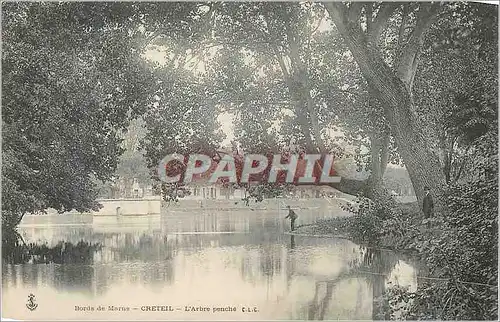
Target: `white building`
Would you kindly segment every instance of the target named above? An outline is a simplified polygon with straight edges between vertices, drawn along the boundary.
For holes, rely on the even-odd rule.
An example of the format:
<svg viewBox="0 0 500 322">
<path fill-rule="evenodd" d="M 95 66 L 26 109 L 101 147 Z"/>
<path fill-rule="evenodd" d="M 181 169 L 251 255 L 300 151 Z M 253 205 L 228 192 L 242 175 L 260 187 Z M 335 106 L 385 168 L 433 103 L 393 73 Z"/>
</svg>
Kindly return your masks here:
<svg viewBox="0 0 500 322">
<path fill-rule="evenodd" d="M 184 199 L 193 200 L 216 199 L 241 199 L 245 197 L 245 192 L 243 188 L 241 189 L 225 188 L 220 184 L 216 184 L 205 182 L 197 182 L 189 184 L 186 188 L 192 193 L 189 195 L 184 197 Z"/>
</svg>

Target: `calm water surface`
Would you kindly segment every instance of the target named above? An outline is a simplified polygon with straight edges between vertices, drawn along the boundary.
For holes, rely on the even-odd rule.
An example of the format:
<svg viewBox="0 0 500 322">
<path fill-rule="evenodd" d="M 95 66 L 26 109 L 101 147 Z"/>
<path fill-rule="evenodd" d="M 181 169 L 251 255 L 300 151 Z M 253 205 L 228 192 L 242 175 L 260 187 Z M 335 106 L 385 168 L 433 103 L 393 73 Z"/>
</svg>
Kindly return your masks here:
<svg viewBox="0 0 500 322">
<path fill-rule="evenodd" d="M 20 231 L 27 242 L 38 242 L 53 245 L 60 241 L 77 242 L 81 240 L 101 243 L 103 247 L 94 253 L 88 264 L 32 264 L 3 266 L 3 317 L 21 319 L 109 319 L 113 320 L 194 319 L 246 319 L 253 320 L 274 319 L 349 320 L 372 319 L 377 310 L 374 305 L 377 298 L 390 283 L 416 287 L 415 270 L 410 265 L 389 252 L 366 249 L 346 240 L 292 236 L 283 233 L 289 229 L 281 213 L 257 211 L 235 212 L 205 213 L 171 212 L 160 216 L 115 218 L 111 217 L 98 217 L 83 219 L 78 215 L 67 215 L 58 218 L 38 216 L 34 222 L 25 221 Z M 144 311 L 146 306 L 171 306 L 173 311 Z M 31 292 L 38 306 L 33 312 L 25 307 Z M 312 222 L 318 217 L 312 212 L 301 216 L 302 223 Z M 210 312 L 186 311 L 186 307 L 206 307 Z M 108 306 L 125 307 L 131 311 L 110 311 Z M 75 306 L 95 308 L 94 312 L 75 310 Z M 233 309 L 237 311 L 213 312 L 213 307 Z M 106 307 L 105 311 L 96 311 L 99 305 Z"/>
</svg>

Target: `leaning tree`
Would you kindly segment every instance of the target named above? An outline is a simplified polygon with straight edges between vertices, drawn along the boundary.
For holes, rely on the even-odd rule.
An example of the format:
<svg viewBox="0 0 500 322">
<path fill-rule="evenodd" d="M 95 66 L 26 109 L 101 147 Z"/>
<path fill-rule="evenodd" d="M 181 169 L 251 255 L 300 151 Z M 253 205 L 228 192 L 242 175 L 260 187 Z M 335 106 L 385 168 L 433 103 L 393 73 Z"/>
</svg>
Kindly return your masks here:
<svg viewBox="0 0 500 322">
<path fill-rule="evenodd" d="M 445 178 L 437 154 L 431 149 L 427 138 L 422 130 L 421 124 L 416 112 L 413 97 L 413 89 L 414 79 L 419 63 L 424 37 L 442 9 L 441 5 L 432 3 L 370 3 L 354 2 L 347 4 L 330 2 L 324 5 L 334 23 L 350 50 L 368 84 L 371 94 L 383 105 L 384 114 L 388 121 L 401 155 L 407 167 L 418 198 L 422 199 L 424 186 L 428 186 L 438 192 L 445 186 Z M 393 48 L 388 52 L 384 45 L 391 43 Z"/>
</svg>

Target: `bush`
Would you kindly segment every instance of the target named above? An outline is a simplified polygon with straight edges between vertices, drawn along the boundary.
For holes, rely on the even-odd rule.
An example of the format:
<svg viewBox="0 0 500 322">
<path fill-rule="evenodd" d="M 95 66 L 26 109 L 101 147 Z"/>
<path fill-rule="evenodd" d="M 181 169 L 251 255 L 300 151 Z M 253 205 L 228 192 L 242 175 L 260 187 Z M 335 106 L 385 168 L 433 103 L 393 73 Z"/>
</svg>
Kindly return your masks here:
<svg viewBox="0 0 500 322">
<path fill-rule="evenodd" d="M 434 219 L 429 220 L 436 229 L 425 230 L 414 235 L 411 230 L 412 224 L 403 224 L 394 220 L 386 221 L 384 225 L 385 229 L 399 227 L 404 231 L 405 247 L 418 250 L 419 256 L 426 267 L 427 273 L 433 277 L 447 279 L 418 286 L 417 292 L 412 293 L 399 289 L 393 289 L 388 292 L 413 299 L 413 303 L 404 309 L 404 319 L 496 320 L 498 316 L 498 205 L 498 171 L 497 148 L 493 140 L 483 138 L 476 147 L 475 157 L 471 168 L 466 177 L 447 188 L 444 198 L 447 207 L 444 212 L 436 214 Z"/>
</svg>

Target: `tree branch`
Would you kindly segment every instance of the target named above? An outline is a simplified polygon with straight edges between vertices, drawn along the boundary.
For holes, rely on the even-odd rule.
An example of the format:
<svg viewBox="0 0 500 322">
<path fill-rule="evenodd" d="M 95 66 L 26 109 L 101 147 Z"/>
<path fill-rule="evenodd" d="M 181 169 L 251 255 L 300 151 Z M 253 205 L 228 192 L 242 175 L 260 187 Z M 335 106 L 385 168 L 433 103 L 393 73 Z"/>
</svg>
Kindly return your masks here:
<svg viewBox="0 0 500 322">
<path fill-rule="evenodd" d="M 457 181 L 460 177 L 464 168 L 464 167 L 467 162 L 469 158 L 468 159 L 468 154 L 472 146 L 472 144 L 469 144 L 466 149 L 465 153 L 464 154 L 464 158 L 455 176 L 454 180 Z"/>
<path fill-rule="evenodd" d="M 154 31 L 150 36 L 146 37 L 144 44 L 141 47 L 141 52 L 142 52 L 150 45 L 152 41 L 162 34 L 162 31 Z"/>
<path fill-rule="evenodd" d="M 279 52 L 276 46 L 273 46 L 273 50 L 275 51 L 276 58 L 282 71 L 291 98 L 294 105 L 295 112 L 300 124 L 305 138 L 306 144 L 308 149 L 313 149 L 314 147 L 311 139 L 311 135 L 308 123 L 308 119 L 303 110 L 302 111 L 301 101 L 297 97 L 297 90 L 301 90 L 295 88 L 294 81 L 293 77 L 287 69 L 283 57 Z"/>
<path fill-rule="evenodd" d="M 359 18 L 360 18 L 362 9 L 364 5 L 364 3 L 362 2 L 356 1 L 358 2 L 351 2 L 351 3 L 348 9 L 348 18 L 349 20 L 354 22 L 358 22 Z"/>
<path fill-rule="evenodd" d="M 402 18 L 398 34 L 398 47 L 401 48 L 403 44 L 403 41 L 404 33 L 408 17 L 408 5 L 406 4 L 403 5 L 402 14 Z"/>
<path fill-rule="evenodd" d="M 167 66 L 167 69 L 171 69 L 175 64 L 175 63 L 179 57 L 182 51 L 182 48 L 179 47 L 175 49 L 174 54 L 174 55 L 171 60 Z"/>
<path fill-rule="evenodd" d="M 287 68 L 284 60 L 282 55 L 281 55 L 277 49 L 278 48 L 273 47 L 273 49 L 275 53 L 275 57 L 278 62 L 279 65 L 282 72 L 283 73 L 285 82 L 289 88 L 292 86 L 292 80 L 289 72 Z"/>
<path fill-rule="evenodd" d="M 380 173 L 381 177 L 383 177 L 388 163 L 389 158 L 389 154 L 390 134 L 387 132 L 385 132 L 383 138 L 381 147 L 380 164 Z"/>
<path fill-rule="evenodd" d="M 310 36 L 311 36 L 318 30 L 321 25 L 321 22 L 322 24 L 324 17 L 325 19 L 325 16 L 324 11 L 320 18 L 315 28 L 311 31 Z"/>
<path fill-rule="evenodd" d="M 370 46 L 363 32 L 359 26 L 349 24 L 345 16 L 345 5 L 334 2 L 324 3 L 324 5 L 340 33 L 342 34 L 362 73 L 369 86 L 375 91 L 380 93 L 380 94 L 393 100 L 398 93 L 404 93 L 403 96 L 408 93 L 408 89 L 403 82 L 395 77 L 393 71 L 382 58 L 380 51 L 376 46 Z M 388 118 L 393 117 L 392 111 L 388 110 L 390 105 L 397 104 L 391 101 L 382 102 Z"/>
<path fill-rule="evenodd" d="M 381 4 L 381 5 L 372 25 L 371 31 L 368 35 L 369 37 L 369 41 L 374 42 L 372 43 L 377 43 L 379 38 L 386 26 L 389 19 L 397 8 L 399 7 L 399 4 L 391 2 L 385 2 Z"/>
<path fill-rule="evenodd" d="M 345 26 L 346 20 L 346 13 L 347 9 L 348 9 L 346 5 L 339 2 L 324 2 L 323 4 L 329 13 L 332 19 L 335 23 L 337 26 L 337 23 L 341 24 Z"/>
<path fill-rule="evenodd" d="M 297 108 L 302 108 L 305 104 L 308 114 L 308 120 L 310 121 L 312 128 L 312 133 L 317 146 L 321 152 L 326 152 L 326 147 L 321 136 L 321 132 L 315 109 L 315 103 L 311 95 L 307 65 L 304 65 L 299 53 L 300 44 L 295 40 L 297 39 L 296 34 L 292 34 L 292 31 L 287 28 L 286 31 L 289 42 L 290 59 L 292 68 L 292 80 L 288 83 L 291 96 L 297 98 Z M 307 113 L 303 113 L 305 117 Z"/>
<path fill-rule="evenodd" d="M 381 171 L 380 173 L 381 167 L 381 161 L 380 157 L 381 145 L 380 139 L 378 137 L 378 133 L 373 133 L 370 137 L 371 147 L 370 151 L 371 155 L 371 179 L 377 182 L 382 176 Z"/>
<path fill-rule="evenodd" d="M 401 155 L 404 159 L 418 199 L 420 203 L 423 197 L 423 186 L 429 186 L 437 191 L 436 195 L 439 196 L 445 184 L 444 176 L 438 159 L 429 147 L 414 109 L 411 88 L 411 80 L 395 73 L 393 69 L 386 63 L 378 46 L 370 43 L 361 27 L 348 21 L 344 13 L 345 5 L 334 3 L 324 3 L 330 16 L 353 56 L 362 74 L 368 85 L 374 92 L 377 98 L 383 106 L 385 117 L 391 126 L 391 130 L 401 151 Z M 440 210 L 442 204 L 439 200 L 436 204 L 436 211 Z M 421 40 L 426 29 L 420 28 L 422 31 Z M 413 59 L 411 59 L 411 66 L 416 66 Z M 413 47 L 418 51 L 419 43 Z"/>
<path fill-rule="evenodd" d="M 26 213 L 27 212 L 23 212 L 19 217 L 14 226 L 15 227 L 17 227 L 21 222 L 23 218 Z"/>
<path fill-rule="evenodd" d="M 439 4 L 421 3 L 417 17 L 416 25 L 405 46 L 401 52 L 401 57 L 397 66 L 397 72 L 398 76 L 406 85 L 410 90 L 412 86 L 414 77 L 418 63 L 418 59 L 420 54 L 420 49 L 423 43 L 425 33 L 434 21 L 438 14 Z"/>
<path fill-rule="evenodd" d="M 373 3 L 368 3 L 365 8 L 366 26 L 366 31 L 369 35 L 372 29 L 373 17 Z"/>
</svg>

